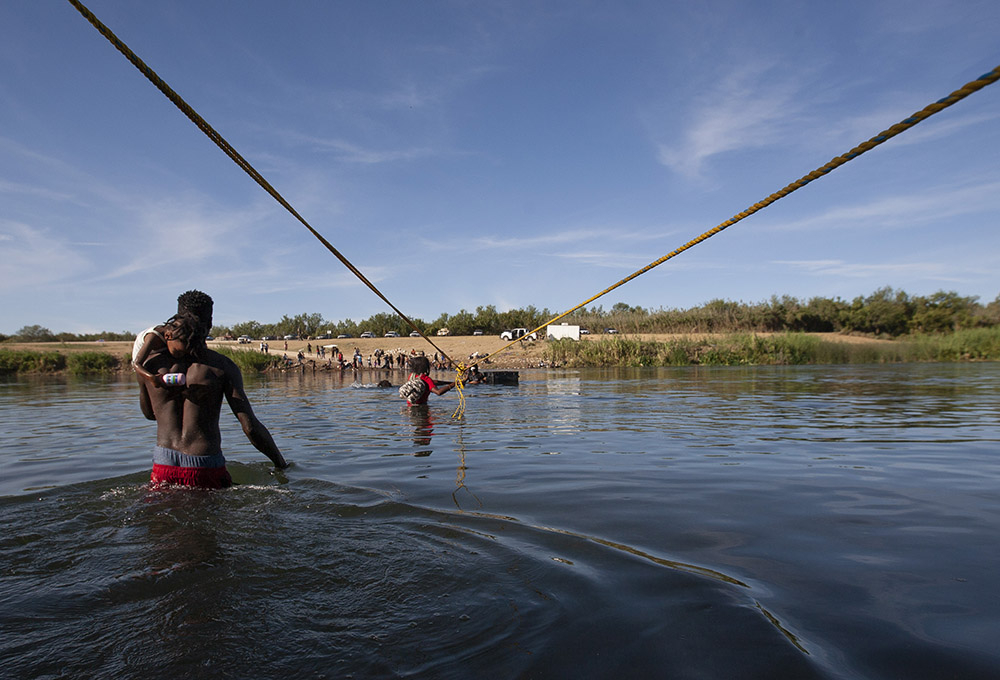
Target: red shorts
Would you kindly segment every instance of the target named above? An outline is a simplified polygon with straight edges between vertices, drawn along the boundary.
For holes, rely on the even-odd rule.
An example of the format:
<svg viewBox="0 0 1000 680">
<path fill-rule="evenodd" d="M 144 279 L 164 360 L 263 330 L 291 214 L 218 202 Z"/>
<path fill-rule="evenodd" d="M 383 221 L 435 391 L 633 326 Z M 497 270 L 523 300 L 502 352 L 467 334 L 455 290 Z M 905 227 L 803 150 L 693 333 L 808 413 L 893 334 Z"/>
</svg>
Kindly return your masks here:
<svg viewBox="0 0 1000 680">
<path fill-rule="evenodd" d="M 216 468 L 193 468 L 153 464 L 150 482 L 154 486 L 162 484 L 170 484 L 215 489 L 226 488 L 232 485 L 232 479 L 226 467 Z"/>
<path fill-rule="evenodd" d="M 193 456 L 165 447 L 155 446 L 153 456 L 153 467 L 151 475 L 151 485 L 170 484 L 214 489 L 225 488 L 232 485 L 232 480 L 225 464 L 225 458 L 221 453 L 205 456 Z"/>
</svg>

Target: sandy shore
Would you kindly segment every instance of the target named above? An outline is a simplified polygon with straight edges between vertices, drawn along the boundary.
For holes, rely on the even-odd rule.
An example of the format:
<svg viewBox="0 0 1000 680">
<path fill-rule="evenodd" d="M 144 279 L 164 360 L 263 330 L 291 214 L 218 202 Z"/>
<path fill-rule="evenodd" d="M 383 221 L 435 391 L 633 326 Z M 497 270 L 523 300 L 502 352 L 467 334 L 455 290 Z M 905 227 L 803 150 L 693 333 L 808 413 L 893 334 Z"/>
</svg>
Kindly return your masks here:
<svg viewBox="0 0 1000 680">
<path fill-rule="evenodd" d="M 377 338 L 354 338 L 306 341 L 286 341 L 280 340 L 268 341 L 270 354 L 280 355 L 286 352 L 293 361 L 300 349 L 308 359 L 318 359 L 316 352 L 318 343 L 327 347 L 334 345 L 344 354 L 345 360 L 350 360 L 357 348 L 365 360 L 378 349 L 393 355 L 423 353 L 430 357 L 437 353 L 446 355 L 456 362 L 469 362 L 472 355 L 488 356 L 508 343 L 495 336 L 460 336 L 432 337 L 433 346 L 421 337 Z M 480 364 L 482 368 L 521 368 L 538 367 L 545 349 L 545 341 L 532 343 L 517 343 L 485 364 Z M 260 341 L 255 341 L 248 345 L 239 345 L 235 342 L 213 341 L 209 345 L 222 346 L 259 351 Z M 305 351 L 310 344 L 313 353 Z"/>
<path fill-rule="evenodd" d="M 478 352 L 481 356 L 490 355 L 508 344 L 497 336 L 459 336 L 431 337 L 434 347 L 421 337 L 377 338 L 355 338 L 307 341 L 303 340 L 287 341 L 279 340 L 269 341 L 270 353 L 280 355 L 286 351 L 293 361 L 300 350 L 310 359 L 320 359 L 315 351 L 319 342 L 325 346 L 336 345 L 348 360 L 357 348 L 365 359 L 379 349 L 391 354 L 411 354 L 411 350 L 433 356 L 435 352 L 443 352 L 455 361 L 469 363 L 471 356 Z M 532 368 L 540 366 L 547 342 L 535 342 L 517 343 L 480 366 L 483 370 Z M 114 341 L 108 342 L 41 343 L 3 343 L 0 348 L 40 351 L 57 351 L 64 353 L 87 351 L 104 351 L 117 356 L 130 355 L 132 342 Z M 812 334 L 827 341 L 854 344 L 871 344 L 889 343 L 893 341 L 832 333 Z M 667 341 L 680 338 L 699 339 L 709 334 L 639 334 L 625 336 L 648 341 Z M 209 342 L 209 347 L 225 347 L 248 351 L 260 351 L 260 341 L 240 345 L 234 341 L 216 341 Z M 610 336 L 602 335 L 582 336 L 581 341 L 596 341 Z M 313 352 L 305 352 L 310 344 Z"/>
<path fill-rule="evenodd" d="M 391 354 L 411 354 L 411 350 L 424 353 L 431 358 L 436 352 L 442 352 L 455 361 L 469 363 L 473 355 L 488 356 L 503 348 L 510 343 L 495 336 L 461 336 L 431 337 L 434 347 L 421 337 L 379 338 L 355 338 L 309 341 L 287 341 L 289 357 L 293 359 L 301 348 L 307 359 L 317 359 L 315 352 L 317 342 L 326 346 L 336 345 L 348 361 L 356 347 L 365 359 L 379 349 Z M 539 367 L 542 362 L 547 341 L 517 342 L 490 359 L 489 363 L 480 363 L 481 369 L 514 369 Z M 639 334 L 623 336 L 642 340 L 664 342 L 681 338 L 696 339 L 707 338 L 710 334 Z M 828 341 L 856 344 L 867 343 L 891 343 L 892 341 L 830 333 L 814 335 Z M 234 342 L 213 341 L 210 345 L 221 345 L 259 351 L 260 340 L 247 345 L 239 345 Z M 285 340 L 269 341 L 271 355 L 285 353 Z M 613 336 L 592 334 L 580 337 L 582 342 L 599 341 Z M 312 345 L 313 353 L 306 353 L 307 345 Z"/>
</svg>

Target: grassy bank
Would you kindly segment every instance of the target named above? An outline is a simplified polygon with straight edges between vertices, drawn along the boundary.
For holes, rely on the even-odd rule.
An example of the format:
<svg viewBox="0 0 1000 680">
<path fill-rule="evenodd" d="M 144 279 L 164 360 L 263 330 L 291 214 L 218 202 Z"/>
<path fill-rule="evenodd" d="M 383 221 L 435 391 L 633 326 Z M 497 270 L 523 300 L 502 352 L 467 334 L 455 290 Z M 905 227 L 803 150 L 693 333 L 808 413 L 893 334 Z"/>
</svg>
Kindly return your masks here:
<svg viewBox="0 0 1000 680">
<path fill-rule="evenodd" d="M 112 373 L 129 364 L 129 356 L 118 358 L 107 352 L 92 351 L 63 354 L 56 350 L 48 351 L 14 350 L 0 349 L 0 374 L 31 373 L 57 373 L 64 372 L 74 375 Z"/>
<path fill-rule="evenodd" d="M 243 373 L 253 373 L 262 372 L 279 365 L 281 361 L 278 355 L 274 354 L 265 354 L 255 351 L 233 349 L 226 347 L 215 347 L 214 350 L 234 361 Z"/>
<path fill-rule="evenodd" d="M 986 328 L 965 330 L 947 334 L 913 335 L 890 343 L 874 344 L 855 344 L 822 339 L 801 333 L 788 333 L 762 336 L 748 333 L 740 333 L 698 339 L 682 338 L 666 341 L 648 341 L 622 336 L 615 336 L 594 342 L 554 341 L 546 348 L 545 359 L 553 364 L 569 367 L 623 366 L 627 367 L 707 365 L 712 366 L 759 365 L 852 364 L 941 361 L 1000 360 L 1000 329 Z"/>
<path fill-rule="evenodd" d="M 579 342 L 567 340 L 534 343 L 512 348 L 496 357 L 490 367 L 515 369 L 536 366 L 543 357 L 547 363 L 573 367 L 596 366 L 779 365 L 814 364 L 851 364 L 905 362 L 1000 360 L 1000 328 L 980 328 L 937 334 L 909 335 L 897 340 L 880 340 L 837 335 L 793 333 L 765 334 L 741 333 L 708 336 L 690 335 L 671 338 L 648 336 L 644 338 L 622 335 L 595 337 Z M 66 344 L 51 348 L 42 343 L 31 346 L 0 348 L 0 374 L 43 373 L 98 374 L 130 370 L 130 343 L 122 342 L 95 349 L 93 344 L 81 346 Z M 232 359 L 245 374 L 260 373 L 282 363 L 278 353 L 266 354 L 241 347 L 216 344 L 211 348 Z M 452 357 L 460 358 L 478 352 L 491 353 L 506 344 L 501 339 L 478 336 L 441 338 L 436 339 Z M 358 345 L 365 356 L 386 343 L 385 339 L 350 339 L 351 346 Z M 400 338 L 392 340 L 405 354 L 411 347 L 426 350 L 420 339 Z M 305 341 L 289 344 L 289 355 L 305 347 Z"/>
<path fill-rule="evenodd" d="M 108 374 L 131 369 L 131 355 L 116 356 L 110 352 L 98 351 L 23 350 L 0 349 L 0 375 L 24 373 L 45 373 L 52 374 L 63 373 L 79 375 Z M 273 355 L 266 355 L 256 352 L 217 348 L 216 351 L 232 359 L 244 373 L 261 372 L 281 361 Z"/>
</svg>

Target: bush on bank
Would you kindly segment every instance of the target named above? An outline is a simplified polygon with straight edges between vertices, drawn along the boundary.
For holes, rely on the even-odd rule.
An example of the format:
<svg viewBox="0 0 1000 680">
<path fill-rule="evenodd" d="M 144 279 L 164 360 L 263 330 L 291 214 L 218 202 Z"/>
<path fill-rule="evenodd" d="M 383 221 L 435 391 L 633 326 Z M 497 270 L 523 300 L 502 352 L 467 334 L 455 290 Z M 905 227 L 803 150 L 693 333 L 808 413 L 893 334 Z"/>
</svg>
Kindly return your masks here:
<svg viewBox="0 0 1000 680">
<path fill-rule="evenodd" d="M 645 341 L 621 335 L 594 341 L 582 342 L 560 340 L 549 343 L 544 357 L 552 364 L 568 367 L 590 367 L 621 366 L 625 367 L 702 365 L 709 366 L 834 364 L 852 364 L 939 361 L 1000 360 L 1000 327 L 962 330 L 946 334 L 913 335 L 906 339 L 882 344 L 853 344 L 824 339 L 801 333 L 788 333 L 764 336 L 747 333 L 740 333 L 701 338 L 683 338 L 667 341 Z"/>
<path fill-rule="evenodd" d="M 74 375 L 114 372 L 129 363 L 128 356 L 120 359 L 106 352 L 81 352 L 64 355 L 55 350 L 42 352 L 26 350 L 10 350 L 0 349 L 0 374 L 33 373 L 53 373 L 65 371 Z"/>
<path fill-rule="evenodd" d="M 234 361 L 241 371 L 249 373 L 254 372 L 263 372 L 273 367 L 281 364 L 281 358 L 277 355 L 245 350 L 236 350 L 225 347 L 216 347 L 214 350 Z"/>
<path fill-rule="evenodd" d="M 42 352 L 37 351 L 0 349 L 0 375 L 23 373 L 56 373 L 64 371 L 73 375 L 106 374 L 130 368 L 132 358 L 128 355 L 117 357 L 107 352 L 95 351 L 78 352 L 63 354 L 55 350 Z M 232 359 L 243 372 L 261 372 L 280 363 L 280 359 L 273 355 L 267 355 L 256 352 L 218 348 L 216 351 Z"/>
<path fill-rule="evenodd" d="M 75 375 L 82 375 L 100 373 L 109 373 L 117 370 L 123 365 L 130 363 L 130 357 L 120 359 L 106 352 L 91 351 L 74 353 L 67 356 L 65 361 L 68 372 Z"/>
<path fill-rule="evenodd" d="M 26 373 L 30 372 L 51 373 L 64 370 L 66 366 L 66 357 L 55 351 L 42 352 L 14 350 L 0 350 L 0 374 Z"/>
</svg>

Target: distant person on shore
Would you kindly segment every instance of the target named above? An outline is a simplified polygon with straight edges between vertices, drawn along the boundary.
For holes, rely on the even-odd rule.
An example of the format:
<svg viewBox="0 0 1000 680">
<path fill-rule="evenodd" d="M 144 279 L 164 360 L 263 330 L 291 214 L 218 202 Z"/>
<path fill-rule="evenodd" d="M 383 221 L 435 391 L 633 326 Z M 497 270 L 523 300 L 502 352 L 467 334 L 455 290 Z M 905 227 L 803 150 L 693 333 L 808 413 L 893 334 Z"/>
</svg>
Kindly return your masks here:
<svg viewBox="0 0 1000 680">
<path fill-rule="evenodd" d="M 155 354 L 146 361 L 145 368 L 161 379 L 152 386 L 140 380 L 140 406 L 146 418 L 157 422 L 157 440 L 153 455 L 152 485 L 171 484 L 209 488 L 224 488 L 233 484 L 222 453 L 219 423 L 222 398 L 226 399 L 252 445 L 267 456 L 278 469 L 288 465 L 267 429 L 255 416 L 243 387 L 242 373 L 232 360 L 206 347 L 204 324 L 195 314 L 185 313 L 176 316 L 164 333 L 167 351 Z M 168 386 L 159 388 L 160 381 Z"/>
<path fill-rule="evenodd" d="M 430 361 L 426 356 L 417 356 L 409 359 L 409 365 L 412 372 L 408 380 L 400 389 L 400 397 L 407 399 L 408 405 L 413 406 L 426 404 L 431 393 L 441 396 L 456 386 L 456 382 L 440 383 L 429 377 Z"/>
<path fill-rule="evenodd" d="M 167 347 L 164 334 L 176 316 L 162 324 L 148 328 L 137 335 L 132 349 L 132 363 L 140 381 L 144 379 L 159 387 L 165 387 L 161 378 L 145 368 L 144 364 L 152 355 L 165 351 Z M 191 314 L 196 317 L 205 336 L 210 332 L 212 324 L 213 304 L 211 297 L 201 291 L 191 290 L 180 295 L 177 300 L 177 314 Z"/>
</svg>

